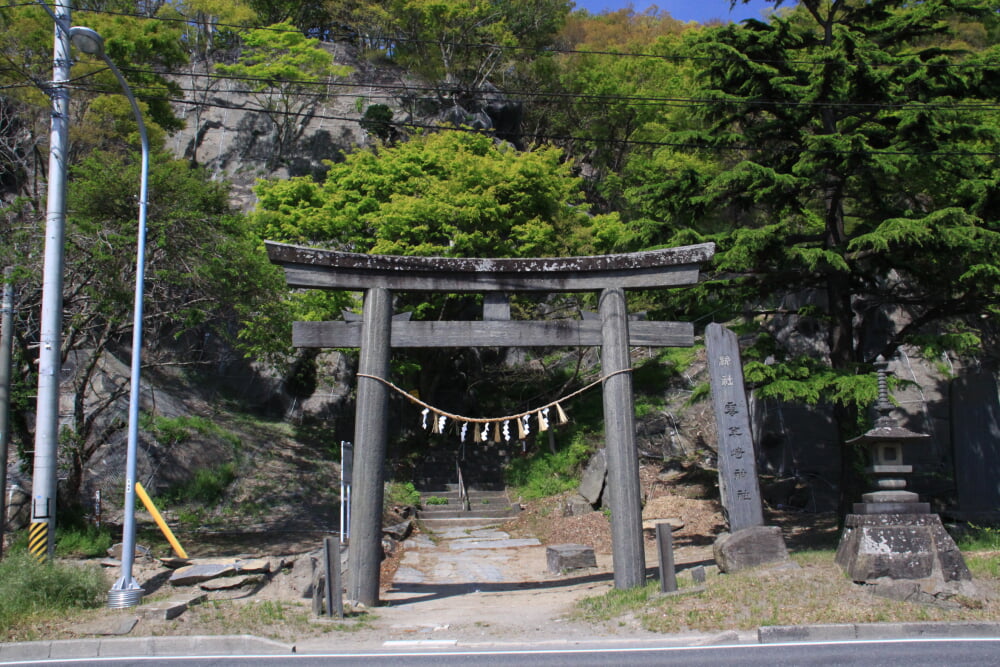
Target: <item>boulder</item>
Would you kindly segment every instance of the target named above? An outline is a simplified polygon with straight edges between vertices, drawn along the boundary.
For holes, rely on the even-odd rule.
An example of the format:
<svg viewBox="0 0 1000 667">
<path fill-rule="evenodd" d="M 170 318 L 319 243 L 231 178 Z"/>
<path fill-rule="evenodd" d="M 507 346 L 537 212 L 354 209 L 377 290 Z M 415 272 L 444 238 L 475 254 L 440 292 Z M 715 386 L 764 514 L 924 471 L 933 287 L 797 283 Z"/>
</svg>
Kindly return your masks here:
<svg viewBox="0 0 1000 667">
<path fill-rule="evenodd" d="M 731 573 L 764 565 L 784 564 L 790 562 L 785 543 L 779 526 L 752 526 L 734 532 L 721 534 L 714 543 L 714 558 L 721 572 Z"/>
<path fill-rule="evenodd" d="M 604 488 L 607 471 L 607 463 L 606 450 L 600 448 L 591 458 L 583 473 L 578 491 L 580 495 L 592 505 L 597 506 L 600 501 Z"/>
<path fill-rule="evenodd" d="M 563 509 L 563 516 L 567 517 L 578 516 L 582 516 L 591 513 L 594 509 L 593 505 L 585 498 L 579 494 L 572 494 L 566 500 Z"/>
</svg>

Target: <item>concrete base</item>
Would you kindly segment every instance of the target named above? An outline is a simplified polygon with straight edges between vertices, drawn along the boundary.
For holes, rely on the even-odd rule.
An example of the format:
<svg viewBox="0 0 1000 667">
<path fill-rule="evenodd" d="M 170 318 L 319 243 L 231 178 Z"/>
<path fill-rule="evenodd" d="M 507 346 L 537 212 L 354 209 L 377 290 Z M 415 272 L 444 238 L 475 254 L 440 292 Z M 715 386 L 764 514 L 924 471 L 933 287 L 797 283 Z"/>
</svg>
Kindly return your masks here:
<svg viewBox="0 0 1000 667">
<path fill-rule="evenodd" d="M 722 533 L 714 543 L 714 558 L 721 572 L 729 573 L 760 566 L 786 563 L 790 561 L 780 528 L 775 526 L 753 526 L 730 533 Z"/>
<path fill-rule="evenodd" d="M 919 582 L 922 591 L 935 596 L 944 591 L 964 589 L 972 577 L 956 544 L 944 528 L 937 514 L 849 514 L 845 519 L 845 526 L 835 560 L 855 582 L 877 584 L 890 580 L 905 580 Z"/>
</svg>

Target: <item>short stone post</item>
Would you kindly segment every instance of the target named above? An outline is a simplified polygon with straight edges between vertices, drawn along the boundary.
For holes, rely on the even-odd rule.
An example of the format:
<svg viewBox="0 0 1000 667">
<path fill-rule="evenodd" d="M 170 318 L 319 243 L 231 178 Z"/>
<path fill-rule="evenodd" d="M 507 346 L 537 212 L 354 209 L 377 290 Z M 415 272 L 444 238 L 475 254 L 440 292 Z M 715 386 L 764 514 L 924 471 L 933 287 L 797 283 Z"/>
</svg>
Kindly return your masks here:
<svg viewBox="0 0 1000 667">
<path fill-rule="evenodd" d="M 672 592 L 677 590 L 676 574 L 672 540 L 672 526 L 666 522 L 658 522 L 656 526 L 656 534 L 659 556 L 659 571 L 661 592 Z"/>
</svg>

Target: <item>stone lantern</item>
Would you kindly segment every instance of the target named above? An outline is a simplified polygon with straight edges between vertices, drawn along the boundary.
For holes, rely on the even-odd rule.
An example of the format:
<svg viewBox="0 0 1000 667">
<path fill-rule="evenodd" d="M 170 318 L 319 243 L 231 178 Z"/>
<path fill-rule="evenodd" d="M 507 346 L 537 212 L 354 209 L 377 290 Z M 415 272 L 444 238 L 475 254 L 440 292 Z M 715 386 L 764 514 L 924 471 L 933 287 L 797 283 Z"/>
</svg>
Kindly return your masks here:
<svg viewBox="0 0 1000 667">
<path fill-rule="evenodd" d="M 857 438 L 847 441 L 848 445 L 862 444 L 868 447 L 871 464 L 865 471 L 875 477 L 877 490 L 862 495 L 863 503 L 854 503 L 853 510 L 854 514 L 926 514 L 930 512 L 929 503 L 919 502 L 917 494 L 906 490 L 906 481 L 903 476 L 912 472 L 912 466 L 904 464 L 903 457 L 904 448 L 911 444 L 929 439 L 930 435 L 917 433 L 898 425 L 890 415 L 893 407 L 888 398 L 886 371 L 888 364 L 880 355 L 875 364 L 878 376 L 878 399 L 875 406 L 878 416 L 872 429 Z"/>
<path fill-rule="evenodd" d="M 874 593 L 898 599 L 942 604 L 956 594 L 975 595 L 970 573 L 956 544 L 944 528 L 938 515 L 930 512 L 929 503 L 919 502 L 917 494 L 906 490 L 906 482 L 903 476 L 912 472 L 912 466 L 903 463 L 903 449 L 930 436 L 900 427 L 890 415 L 892 406 L 888 399 L 885 360 L 880 356 L 875 363 L 878 374 L 879 396 L 875 407 L 879 415 L 873 428 L 863 435 L 845 443 L 867 445 L 872 463 L 866 470 L 876 478 L 877 490 L 862 495 L 863 502 L 854 504 L 853 513 L 847 515 L 835 560 L 855 582 L 866 584 Z"/>
</svg>

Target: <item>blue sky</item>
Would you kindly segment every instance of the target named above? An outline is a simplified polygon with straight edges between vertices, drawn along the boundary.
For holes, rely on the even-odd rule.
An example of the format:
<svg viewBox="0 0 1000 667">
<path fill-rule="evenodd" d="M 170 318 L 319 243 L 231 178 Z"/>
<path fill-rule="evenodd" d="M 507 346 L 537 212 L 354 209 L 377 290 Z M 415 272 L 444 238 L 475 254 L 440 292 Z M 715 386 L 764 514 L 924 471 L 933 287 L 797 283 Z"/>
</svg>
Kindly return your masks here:
<svg viewBox="0 0 1000 667">
<path fill-rule="evenodd" d="M 738 4 L 731 12 L 729 0 L 661 0 L 654 2 L 639 0 L 574 0 L 577 9 L 585 9 L 595 14 L 605 10 L 617 10 L 632 5 L 636 12 L 643 13 L 649 6 L 656 5 L 660 10 L 668 12 L 676 20 L 702 22 L 715 18 L 736 22 L 748 18 L 763 18 L 762 10 L 773 6 L 763 0 L 753 0 L 746 4 Z M 795 3 L 789 1 L 782 4 L 790 6 Z"/>
</svg>

